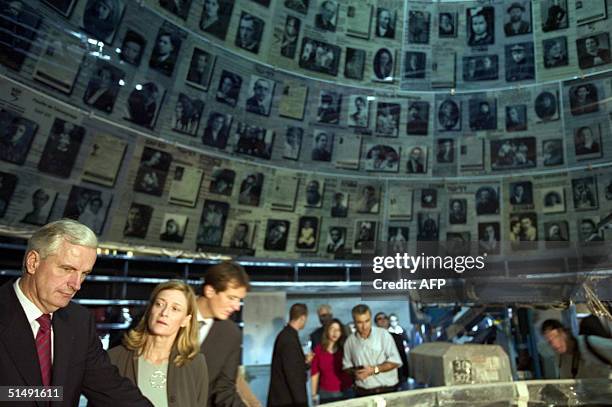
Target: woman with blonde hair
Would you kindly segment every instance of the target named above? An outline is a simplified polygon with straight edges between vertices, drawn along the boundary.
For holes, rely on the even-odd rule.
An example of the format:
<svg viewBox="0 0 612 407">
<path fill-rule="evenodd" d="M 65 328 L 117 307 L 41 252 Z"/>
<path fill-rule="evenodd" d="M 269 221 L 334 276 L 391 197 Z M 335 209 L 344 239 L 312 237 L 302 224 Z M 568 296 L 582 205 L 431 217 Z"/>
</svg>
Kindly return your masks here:
<svg viewBox="0 0 612 407">
<path fill-rule="evenodd" d="M 166 407 L 170 405 L 185 407 L 203 407 L 207 405 L 208 393 L 208 371 L 204 356 L 200 352 L 198 342 L 197 309 L 195 295 L 192 288 L 182 281 L 172 280 L 156 286 L 152 293 L 144 315 L 136 327 L 132 329 L 123 337 L 123 344 L 110 350 L 109 355 L 113 364 L 118 367 L 120 373 L 136 384 L 144 395 L 151 400 L 155 407 Z"/>
</svg>

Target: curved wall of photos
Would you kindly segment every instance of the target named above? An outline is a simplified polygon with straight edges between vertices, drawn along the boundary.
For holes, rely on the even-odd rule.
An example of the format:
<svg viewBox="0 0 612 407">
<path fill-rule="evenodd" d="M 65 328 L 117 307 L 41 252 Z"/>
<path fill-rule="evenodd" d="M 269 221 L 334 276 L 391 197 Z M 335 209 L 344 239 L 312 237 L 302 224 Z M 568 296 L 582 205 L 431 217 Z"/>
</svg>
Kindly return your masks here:
<svg viewBox="0 0 612 407">
<path fill-rule="evenodd" d="M 12 230 L 27 230 L 63 216 L 74 217 L 91 226 L 107 242 L 267 257 L 352 258 L 366 241 L 387 240 L 412 248 L 417 240 L 477 241 L 488 253 L 511 254 L 499 241 L 533 241 L 543 249 L 552 241 L 602 240 L 612 207 L 611 128 L 612 67 L 610 41 L 612 3 L 568 0 L 447 3 L 382 0 L 145 0 L 0 0 L 0 224 Z"/>
</svg>

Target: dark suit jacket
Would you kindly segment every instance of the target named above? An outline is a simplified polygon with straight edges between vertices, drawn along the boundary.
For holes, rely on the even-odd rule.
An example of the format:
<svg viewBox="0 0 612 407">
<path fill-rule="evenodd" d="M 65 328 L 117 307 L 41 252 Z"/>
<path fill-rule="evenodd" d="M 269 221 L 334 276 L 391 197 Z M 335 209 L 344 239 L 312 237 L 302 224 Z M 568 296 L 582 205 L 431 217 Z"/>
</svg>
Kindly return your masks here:
<svg viewBox="0 0 612 407">
<path fill-rule="evenodd" d="M 205 358 L 202 354 L 197 354 L 195 358 L 182 366 L 178 367 L 172 362 L 178 353 L 175 347 L 169 359 L 167 377 L 167 389 L 168 405 L 174 407 L 206 407 L 208 399 L 208 373 Z M 138 377 L 138 356 L 135 351 L 131 351 L 121 345 L 110 350 L 109 355 L 112 362 L 119 370 L 122 376 L 127 377 L 131 382 L 136 384 Z"/>
<path fill-rule="evenodd" d="M 240 362 L 241 346 L 242 339 L 240 331 L 233 321 L 227 320 L 215 320 L 209 332 L 201 346 L 201 350 L 205 357 L 208 365 L 209 381 L 209 407 L 218 406 L 245 407 L 245 405 L 236 390 L 236 381 L 238 366 Z"/>
<path fill-rule="evenodd" d="M 297 331 L 293 328 L 287 325 L 278 335 L 275 341 L 272 359 L 270 382 L 267 405 L 270 407 L 304 407 L 308 406 L 308 402 L 306 386 L 306 378 L 307 367 Z"/>
<path fill-rule="evenodd" d="M 128 379 L 121 377 L 116 369 L 110 362 L 108 355 L 102 348 L 96 331 L 94 318 L 87 309 L 71 302 L 67 307 L 53 313 L 54 351 L 52 378 L 52 386 L 63 386 L 63 402 L 51 403 L 53 407 L 78 407 L 81 392 L 85 395 L 92 406 L 135 407 L 154 407 Z M 24 311 L 17 298 L 12 281 L 0 287 L 0 386 L 42 386 L 42 381 L 34 337 Z M 42 402 L 18 402 L 20 407 L 48 406 Z M 0 402 L 0 406 L 15 406 L 15 403 L 4 403 Z"/>
</svg>

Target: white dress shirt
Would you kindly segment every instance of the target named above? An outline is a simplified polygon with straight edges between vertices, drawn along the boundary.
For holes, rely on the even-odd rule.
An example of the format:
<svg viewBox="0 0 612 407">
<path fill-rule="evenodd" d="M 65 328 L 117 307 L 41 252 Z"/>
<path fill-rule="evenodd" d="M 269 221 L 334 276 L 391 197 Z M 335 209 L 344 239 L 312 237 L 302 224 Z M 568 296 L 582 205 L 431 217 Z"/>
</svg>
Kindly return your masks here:
<svg viewBox="0 0 612 407">
<path fill-rule="evenodd" d="M 198 335 L 199 342 L 200 347 L 206 338 L 214 322 L 214 318 L 204 318 L 201 314 L 199 310 L 198 309 L 197 316 L 197 321 L 199 325 L 199 337 Z"/>
<path fill-rule="evenodd" d="M 36 340 L 36 336 L 40 327 L 40 325 L 37 320 L 43 313 L 37 306 L 28 299 L 21 289 L 19 285 L 21 278 L 19 278 L 14 284 L 15 293 L 26 315 L 28 321 L 32 330 L 34 340 Z M 53 363 L 54 347 L 54 331 L 51 325 L 51 360 Z M 51 312 L 51 320 L 53 316 Z"/>
</svg>

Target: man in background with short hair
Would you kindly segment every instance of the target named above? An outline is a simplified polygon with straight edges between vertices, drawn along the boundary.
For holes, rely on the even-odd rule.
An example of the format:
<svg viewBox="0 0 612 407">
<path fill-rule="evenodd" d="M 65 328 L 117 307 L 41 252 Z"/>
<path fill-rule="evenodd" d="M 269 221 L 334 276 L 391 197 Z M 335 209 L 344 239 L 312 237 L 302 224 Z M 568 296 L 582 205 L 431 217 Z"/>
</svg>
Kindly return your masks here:
<svg viewBox="0 0 612 407">
<path fill-rule="evenodd" d="M 313 351 L 316 345 L 321 343 L 321 340 L 324 328 L 325 323 L 333 318 L 332 307 L 327 304 L 323 304 L 318 307 L 317 312 L 321 326 L 314 331 L 310 334 L 311 348 Z"/>
</svg>

